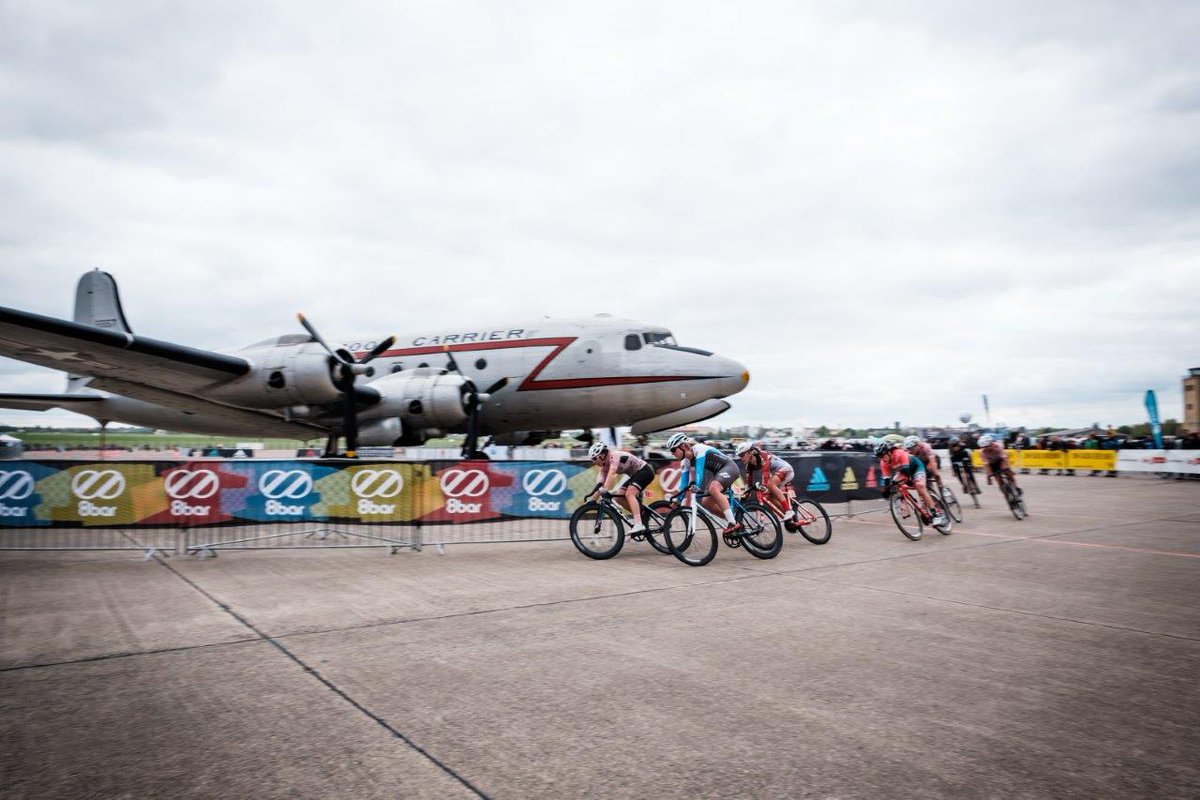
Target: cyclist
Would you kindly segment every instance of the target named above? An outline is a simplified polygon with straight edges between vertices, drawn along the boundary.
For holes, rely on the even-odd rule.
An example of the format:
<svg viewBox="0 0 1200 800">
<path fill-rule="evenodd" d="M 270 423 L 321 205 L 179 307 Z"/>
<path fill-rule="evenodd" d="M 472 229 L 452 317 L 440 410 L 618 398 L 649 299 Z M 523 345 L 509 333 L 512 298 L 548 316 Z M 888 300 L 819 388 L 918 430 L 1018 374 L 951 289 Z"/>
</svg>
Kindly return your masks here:
<svg viewBox="0 0 1200 800">
<path fill-rule="evenodd" d="M 725 493 L 741 474 L 737 461 L 713 447 L 699 443 L 683 434 L 676 433 L 667 441 L 666 448 L 676 457 L 681 459 L 681 474 L 680 491 L 673 503 L 686 491 L 708 491 L 700 502 L 718 517 L 726 520 L 727 524 L 721 533 L 728 534 L 739 532 L 743 526 L 737 522 Z M 694 478 L 690 477 L 694 470 Z"/>
<path fill-rule="evenodd" d="M 923 522 L 941 525 L 944 521 L 940 507 L 936 506 L 930 497 L 926 484 L 926 473 L 924 465 L 919 458 L 910 455 L 903 449 L 891 441 L 884 440 L 875 445 L 874 454 L 880 460 L 883 479 L 882 493 L 885 498 L 890 498 L 893 483 L 898 484 L 903 481 L 910 482 L 916 490 L 924 506 Z"/>
<path fill-rule="evenodd" d="M 988 484 L 992 483 L 993 475 L 1003 473 L 1011 482 L 1018 495 L 1023 495 L 1023 491 L 1018 485 L 1014 473 L 1009 464 L 1006 452 L 1002 443 L 995 440 L 991 435 L 985 434 L 979 437 L 978 443 L 980 447 L 980 456 L 988 470 L 987 480 Z"/>
<path fill-rule="evenodd" d="M 654 470 L 646 461 L 629 452 L 617 449 L 611 449 L 603 442 L 595 442 L 589 449 L 588 456 L 601 470 L 596 488 L 608 492 L 607 484 L 610 477 L 621 475 L 628 477 L 628 481 L 623 485 L 624 495 L 628 507 L 633 514 L 634 524 L 630 530 L 630 534 L 639 533 L 645 530 L 642 520 L 642 510 L 638 495 L 654 481 Z"/>
<path fill-rule="evenodd" d="M 782 487 L 789 485 L 794 478 L 794 468 L 781 458 L 766 451 L 759 442 L 742 442 L 736 449 L 735 454 L 739 459 L 745 476 L 744 480 L 747 486 L 753 486 L 755 472 L 761 472 L 762 482 L 776 503 L 777 507 L 786 510 L 783 516 L 783 521 L 790 521 L 795 515 L 794 509 L 790 507 Z"/>
<path fill-rule="evenodd" d="M 905 451 L 921 460 L 927 471 L 927 480 L 931 483 L 937 483 L 940 492 L 942 480 L 938 458 L 930 446 L 915 435 L 909 435 L 902 441 L 902 446 Z"/>
<path fill-rule="evenodd" d="M 971 449 L 957 437 L 953 437 L 949 440 L 948 449 L 952 469 L 962 485 L 964 493 L 971 494 L 974 487 L 968 484 L 967 474 L 973 470 L 971 455 Z"/>
</svg>

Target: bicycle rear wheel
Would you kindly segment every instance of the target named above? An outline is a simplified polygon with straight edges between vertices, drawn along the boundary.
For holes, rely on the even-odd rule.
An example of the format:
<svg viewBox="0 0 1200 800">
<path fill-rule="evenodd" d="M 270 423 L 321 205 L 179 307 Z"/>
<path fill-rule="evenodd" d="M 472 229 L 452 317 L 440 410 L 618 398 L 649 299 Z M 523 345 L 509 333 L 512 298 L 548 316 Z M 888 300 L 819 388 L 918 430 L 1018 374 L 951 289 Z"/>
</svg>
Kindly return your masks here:
<svg viewBox="0 0 1200 800">
<path fill-rule="evenodd" d="M 659 500 L 649 504 L 648 511 L 643 512 L 643 523 L 646 528 L 646 539 L 655 550 L 663 554 L 670 554 L 671 550 L 664 531 L 664 519 L 672 509 L 671 502 L 663 500 Z"/>
<path fill-rule="evenodd" d="M 663 525 L 664 534 L 671 551 L 680 561 L 691 566 L 705 566 L 715 557 L 718 547 L 718 538 L 717 533 L 711 522 L 702 514 L 696 514 L 696 527 L 694 531 L 689 529 L 693 511 L 688 508 L 677 508 L 668 514 Z"/>
<path fill-rule="evenodd" d="M 935 502 L 935 508 L 940 509 L 943 522 L 940 524 L 936 524 L 937 516 L 932 527 L 943 535 L 949 535 L 953 529 L 954 520 L 948 509 L 946 501 L 938 492 L 931 491 L 930 496 Z"/>
<path fill-rule="evenodd" d="M 913 505 L 904 501 L 899 495 L 893 495 L 890 502 L 890 509 L 893 519 L 903 535 L 914 541 L 921 539 L 923 525 L 919 513 Z"/>
<path fill-rule="evenodd" d="M 793 520 L 798 531 L 809 542 L 819 545 L 827 543 L 830 539 L 832 531 L 832 526 L 828 513 L 819 502 L 808 499 L 796 501 L 794 507 L 796 514 Z"/>
<path fill-rule="evenodd" d="M 783 543 L 782 529 L 778 520 L 766 507 L 756 503 L 750 502 L 742 504 L 741 521 L 746 531 L 740 535 L 744 546 L 751 555 L 763 559 L 774 558 L 781 550 Z"/>
<path fill-rule="evenodd" d="M 962 508 L 956 496 L 948 485 L 943 485 L 941 489 L 943 505 L 955 523 L 962 523 L 964 519 Z"/>
<path fill-rule="evenodd" d="M 1017 520 L 1022 520 L 1028 516 L 1028 513 L 1024 502 L 1022 498 L 1016 491 L 1009 480 L 1003 479 L 1001 483 L 1002 492 L 1009 506 L 1011 512 Z"/>
<path fill-rule="evenodd" d="M 569 525 L 571 539 L 578 550 L 587 557 L 599 560 L 608 559 L 620 552 L 624 542 L 624 526 L 615 513 L 593 501 L 580 506 L 572 515 Z"/>
</svg>

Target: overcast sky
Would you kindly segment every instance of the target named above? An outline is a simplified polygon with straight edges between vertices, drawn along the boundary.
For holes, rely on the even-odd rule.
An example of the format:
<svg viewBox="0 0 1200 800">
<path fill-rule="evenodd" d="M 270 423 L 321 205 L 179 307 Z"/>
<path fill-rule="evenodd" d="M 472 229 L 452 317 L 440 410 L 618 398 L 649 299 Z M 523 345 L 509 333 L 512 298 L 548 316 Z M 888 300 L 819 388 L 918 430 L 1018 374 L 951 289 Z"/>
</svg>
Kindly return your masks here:
<svg viewBox="0 0 1200 800">
<path fill-rule="evenodd" d="M 32 2 L 0 2 L 0 305 L 69 318 L 77 276 L 97 266 L 115 275 L 134 331 L 213 350 L 299 330 L 293 314 L 301 309 L 329 335 L 470 328 L 482 323 L 601 312 L 668 325 L 682 343 L 712 349 L 748 364 L 753 380 L 720 423 L 865 425 L 950 423 L 967 410 L 983 421 L 981 394 L 989 394 L 993 421 L 1032 427 L 1144 422 L 1143 393 L 1156 388 L 1164 417 L 1182 417 L 1180 380 L 1200 353 L 1200 2 L 936 2 L 624 3 Z M 61 392 L 61 375 L 0 358 L 0 391 Z M 87 420 L 67 413 L 0 412 L 0 424 L 81 424 Z"/>
</svg>

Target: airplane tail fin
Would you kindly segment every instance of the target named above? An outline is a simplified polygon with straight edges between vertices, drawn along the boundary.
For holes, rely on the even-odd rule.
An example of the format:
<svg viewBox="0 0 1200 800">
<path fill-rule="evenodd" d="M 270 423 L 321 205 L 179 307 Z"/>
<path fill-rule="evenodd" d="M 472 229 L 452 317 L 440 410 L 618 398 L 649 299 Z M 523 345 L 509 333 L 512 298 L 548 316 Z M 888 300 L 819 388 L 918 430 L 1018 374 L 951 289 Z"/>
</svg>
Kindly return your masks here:
<svg viewBox="0 0 1200 800">
<path fill-rule="evenodd" d="M 112 275 L 97 268 L 81 276 L 77 286 L 73 321 L 104 329 L 132 333 L 123 311 L 116 282 Z M 67 392 L 77 391 L 89 381 L 86 376 L 68 375 Z"/>
</svg>

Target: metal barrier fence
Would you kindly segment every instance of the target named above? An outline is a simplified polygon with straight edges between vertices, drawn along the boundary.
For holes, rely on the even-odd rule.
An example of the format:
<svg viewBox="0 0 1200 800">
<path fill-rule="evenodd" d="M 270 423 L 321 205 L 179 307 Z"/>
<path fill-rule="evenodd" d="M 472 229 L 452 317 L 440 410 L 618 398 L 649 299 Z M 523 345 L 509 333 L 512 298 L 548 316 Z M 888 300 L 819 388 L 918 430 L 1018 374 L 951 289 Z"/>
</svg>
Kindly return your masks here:
<svg viewBox="0 0 1200 800">
<path fill-rule="evenodd" d="M 0 464 L 0 549 L 120 549 L 212 555 L 223 549 L 336 547 L 441 548 L 450 544 L 545 541 L 568 539 L 568 519 L 596 484 L 597 472 L 591 462 L 387 461 L 306 460 L 268 461 L 236 459 L 129 462 L 18 461 Z M 797 490 L 825 503 L 875 496 L 875 465 L 868 455 L 831 453 L 795 458 Z M 658 461 L 655 480 L 645 493 L 647 503 L 679 490 L 680 464 Z"/>
</svg>

